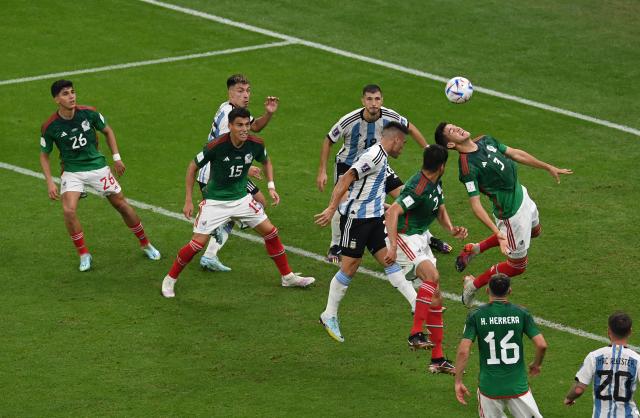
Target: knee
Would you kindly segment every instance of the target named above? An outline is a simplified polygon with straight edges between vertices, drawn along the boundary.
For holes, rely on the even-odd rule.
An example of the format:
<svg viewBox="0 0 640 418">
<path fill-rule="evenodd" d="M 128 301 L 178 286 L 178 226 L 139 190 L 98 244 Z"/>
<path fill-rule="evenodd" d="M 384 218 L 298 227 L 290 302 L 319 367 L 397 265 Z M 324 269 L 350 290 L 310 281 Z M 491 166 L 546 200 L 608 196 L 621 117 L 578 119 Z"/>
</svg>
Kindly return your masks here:
<svg viewBox="0 0 640 418">
<path fill-rule="evenodd" d="M 68 220 L 73 219 L 76 217 L 76 208 L 74 207 L 63 207 L 63 214 L 64 218 Z"/>
<path fill-rule="evenodd" d="M 531 238 L 535 238 L 541 235 L 542 228 L 541 224 L 539 224 L 532 228 L 531 233 Z"/>
</svg>

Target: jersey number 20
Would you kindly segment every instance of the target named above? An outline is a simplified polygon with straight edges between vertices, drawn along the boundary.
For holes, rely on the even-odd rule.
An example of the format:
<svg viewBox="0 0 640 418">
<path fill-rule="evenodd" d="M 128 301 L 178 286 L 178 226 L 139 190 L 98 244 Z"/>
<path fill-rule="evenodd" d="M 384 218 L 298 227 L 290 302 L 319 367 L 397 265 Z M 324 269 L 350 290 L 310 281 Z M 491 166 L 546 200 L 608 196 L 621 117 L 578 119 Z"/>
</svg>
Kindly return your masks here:
<svg viewBox="0 0 640 418">
<path fill-rule="evenodd" d="M 618 371 L 614 373 L 612 370 L 597 370 L 597 375 L 602 379 L 600 384 L 596 389 L 596 398 L 599 399 L 609 401 L 613 400 L 623 402 L 628 402 L 632 396 L 631 386 L 633 381 L 632 374 L 627 371 Z M 620 395 L 621 386 L 624 386 L 624 396 Z M 611 392 L 611 388 L 608 387 L 612 384 L 613 380 L 613 395 Z"/>
</svg>

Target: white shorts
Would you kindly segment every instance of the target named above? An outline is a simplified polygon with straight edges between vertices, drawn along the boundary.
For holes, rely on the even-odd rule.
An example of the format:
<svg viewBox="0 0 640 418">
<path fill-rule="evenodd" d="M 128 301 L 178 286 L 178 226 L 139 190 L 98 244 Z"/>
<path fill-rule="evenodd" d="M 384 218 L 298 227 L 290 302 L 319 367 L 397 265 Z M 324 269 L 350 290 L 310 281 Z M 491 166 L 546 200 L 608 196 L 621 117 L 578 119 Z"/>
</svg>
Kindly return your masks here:
<svg viewBox="0 0 640 418">
<path fill-rule="evenodd" d="M 109 166 L 104 167 L 96 170 L 77 172 L 63 172 L 61 176 L 61 195 L 68 191 L 77 192 L 85 192 L 85 186 L 89 186 L 95 190 L 98 194 L 104 197 L 109 195 L 116 194 L 121 192 L 121 188 L 118 182 L 111 172 Z"/>
<path fill-rule="evenodd" d="M 495 218 L 496 224 L 499 229 L 507 239 L 509 249 L 512 251 L 509 257 L 515 259 L 524 258 L 530 245 L 532 228 L 539 224 L 539 216 L 536 204 L 529 196 L 526 188 L 522 185 L 523 193 L 523 200 L 521 205 L 517 212 L 511 217 L 503 220 Z"/>
<path fill-rule="evenodd" d="M 396 262 L 401 266 L 403 273 L 408 280 L 415 280 L 415 268 L 424 261 L 430 261 L 435 267 L 437 262 L 429 245 L 430 235 L 428 230 L 421 234 L 407 235 L 398 233 Z"/>
<path fill-rule="evenodd" d="M 490 398 L 484 395 L 478 390 L 478 412 L 480 418 L 507 418 L 503 410 L 506 405 L 514 418 L 542 418 L 534 398 L 530 390 L 521 396 L 513 398 L 506 398 L 496 399 Z"/>
<path fill-rule="evenodd" d="M 211 234 L 215 229 L 231 220 L 240 221 L 251 228 L 255 227 L 267 219 L 267 217 L 261 204 L 253 199 L 252 195 L 248 194 L 240 199 L 232 201 L 223 201 L 207 199 L 201 202 L 199 212 L 194 222 L 193 232 L 201 234 Z"/>
</svg>

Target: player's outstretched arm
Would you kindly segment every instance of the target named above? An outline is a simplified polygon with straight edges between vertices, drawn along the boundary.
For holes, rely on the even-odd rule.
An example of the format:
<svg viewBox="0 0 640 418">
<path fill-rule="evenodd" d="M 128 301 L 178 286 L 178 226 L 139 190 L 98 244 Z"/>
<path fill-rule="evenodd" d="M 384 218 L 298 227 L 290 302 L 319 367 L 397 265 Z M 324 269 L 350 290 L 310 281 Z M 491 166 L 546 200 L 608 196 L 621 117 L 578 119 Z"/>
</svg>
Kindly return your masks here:
<svg viewBox="0 0 640 418">
<path fill-rule="evenodd" d="M 571 169 L 558 168 L 543 161 L 539 160 L 534 156 L 523 150 L 507 147 L 505 154 L 508 157 L 520 163 L 536 168 L 543 169 L 549 172 L 550 175 L 556 179 L 557 183 L 560 183 L 560 174 L 567 175 L 574 173 Z"/>
<path fill-rule="evenodd" d="M 267 159 L 262 163 L 266 178 L 268 182 L 267 185 L 273 204 L 271 205 L 275 206 L 280 203 L 280 198 L 275 188 L 274 177 L 274 173 L 273 166 L 271 162 L 271 159 Z"/>
<path fill-rule="evenodd" d="M 106 138 L 107 143 L 112 153 L 114 164 L 114 168 L 118 176 L 124 175 L 125 170 L 125 166 L 121 159 L 118 149 L 116 138 L 114 133 L 110 126 L 106 126 L 102 131 Z"/>
<path fill-rule="evenodd" d="M 259 132 L 266 127 L 278 107 L 279 102 L 279 98 L 275 96 L 268 96 L 265 100 L 264 105 L 265 109 L 265 113 L 261 116 L 253 121 L 251 125 L 251 130 L 254 132 Z"/>
<path fill-rule="evenodd" d="M 409 134 L 418 144 L 422 148 L 424 148 L 428 146 L 428 145 L 424 137 L 415 125 L 409 123 L 408 128 Z"/>
<path fill-rule="evenodd" d="M 51 173 L 50 162 L 49 154 L 45 152 L 40 152 L 40 162 L 42 169 L 47 185 L 48 191 L 48 195 L 51 200 L 58 200 L 59 196 L 57 186 L 53 180 Z"/>
<path fill-rule="evenodd" d="M 454 238 L 464 239 L 468 236 L 468 232 L 466 228 L 462 226 L 454 226 L 451 221 L 445 206 L 444 204 L 439 206 L 438 211 L 438 221 L 443 228 L 451 233 Z"/>
<path fill-rule="evenodd" d="M 529 366 L 529 374 L 532 376 L 536 376 L 540 374 L 542 362 L 544 358 L 546 351 L 547 347 L 547 343 L 542 334 L 539 334 L 534 336 L 531 340 L 534 345 L 535 349 L 535 354 L 533 362 Z"/>
<path fill-rule="evenodd" d="M 455 392 L 456 398 L 461 404 L 466 405 L 465 396 L 469 396 L 470 394 L 463 382 L 464 373 L 470 352 L 470 348 L 472 344 L 472 340 L 463 337 L 459 345 L 456 357 Z"/>
<path fill-rule="evenodd" d="M 580 382 L 575 382 L 565 397 L 564 402 L 565 405 L 570 406 L 575 404 L 575 400 L 581 396 L 584 392 L 586 388 L 586 385 Z"/>
<path fill-rule="evenodd" d="M 397 239 L 398 235 L 397 231 L 398 217 L 404 214 L 404 209 L 398 203 L 394 203 L 385 211 L 385 224 L 389 241 L 389 245 L 387 248 L 387 254 L 384 260 L 387 265 L 389 265 L 396 261 L 397 253 Z"/>
<path fill-rule="evenodd" d="M 183 214 L 187 219 L 191 219 L 193 212 L 193 188 L 195 181 L 195 175 L 198 168 L 194 161 L 191 161 L 187 168 L 185 180 L 185 203 L 183 209 Z"/>
<path fill-rule="evenodd" d="M 316 224 L 323 227 L 328 225 L 331 221 L 334 214 L 343 196 L 347 191 L 349 187 L 356 179 L 356 171 L 352 168 L 347 171 L 339 180 L 334 187 L 329 205 L 324 211 L 319 214 L 314 215 L 315 221 Z"/>
<path fill-rule="evenodd" d="M 316 181 L 318 189 L 322 192 L 327 184 L 327 163 L 330 152 L 330 149 L 333 143 L 329 138 L 325 137 L 322 145 L 320 158 L 320 162 Z"/>
</svg>

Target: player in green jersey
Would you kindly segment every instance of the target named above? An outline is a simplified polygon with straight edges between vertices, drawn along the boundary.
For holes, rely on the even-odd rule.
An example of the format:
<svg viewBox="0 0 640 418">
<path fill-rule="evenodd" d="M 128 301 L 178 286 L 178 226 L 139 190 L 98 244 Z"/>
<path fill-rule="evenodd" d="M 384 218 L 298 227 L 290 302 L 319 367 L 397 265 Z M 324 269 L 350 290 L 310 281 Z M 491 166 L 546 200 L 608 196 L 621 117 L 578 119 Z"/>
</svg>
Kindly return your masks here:
<svg viewBox="0 0 640 418">
<path fill-rule="evenodd" d="M 137 237 L 146 256 L 153 260 L 159 260 L 161 255 L 150 243 L 146 236 L 139 217 L 125 199 L 118 182 L 112 174 L 104 156 L 98 149 L 97 130 L 104 134 L 108 145 L 112 152 L 116 174 L 120 176 L 124 173 L 125 167 L 120 156 L 114 132 L 107 124 L 104 118 L 94 107 L 76 105 L 76 94 L 71 81 L 65 80 L 58 80 L 51 85 L 51 93 L 59 109 L 42 125 L 40 144 L 41 148 L 40 161 L 47 184 L 49 197 L 53 200 L 62 199 L 65 224 L 80 257 L 79 271 L 88 271 L 91 267 L 92 257 L 84 242 L 82 227 L 76 215 L 78 201 L 85 190 L 85 186 L 90 186 L 100 195 L 106 198 L 121 215 L 125 223 Z M 50 157 L 54 144 L 59 150 L 62 170 L 60 194 L 51 174 Z"/>
<path fill-rule="evenodd" d="M 211 162 L 211 175 L 203 192 L 204 199 L 200 204 L 199 212 L 194 222 L 192 241 L 179 250 L 177 257 L 162 284 L 162 295 L 168 298 L 175 297 L 174 286 L 180 273 L 196 254 L 206 245 L 215 229 L 231 220 L 242 222 L 253 229 L 263 237 L 267 251 L 280 271 L 282 287 L 307 287 L 316 280 L 312 277 L 303 277 L 293 272 L 288 263 L 285 249 L 278 236 L 278 230 L 267 217 L 261 204 L 255 200 L 252 195 L 247 193 L 247 175 L 249 168 L 254 160 L 262 163 L 269 185 L 269 194 L 276 205 L 280 200 L 273 181 L 273 168 L 262 140 L 249 134 L 251 123 L 251 113 L 245 108 L 234 108 L 229 114 L 228 119 L 230 132 L 207 144 L 188 166 L 186 178 L 186 194 L 183 212 L 186 218 L 190 219 L 194 209 L 192 195 L 196 171 Z"/>
<path fill-rule="evenodd" d="M 436 260 L 431 250 L 426 234 L 431 223 L 437 219 L 443 228 L 451 233 L 454 238 L 464 239 L 468 235 L 465 227 L 453 226 L 446 210 L 441 178 L 444 173 L 448 154 L 447 149 L 439 145 L 435 144 L 424 149 L 422 169 L 409 179 L 401 193 L 385 214 L 385 221 L 389 243 L 385 260 L 389 264 L 397 261 L 408 279 L 413 279 L 417 276 L 421 282 L 417 295 L 413 324 L 408 340 L 409 346 L 414 349 L 432 349 L 431 360 L 428 370 L 433 373 L 455 373 L 455 368 L 444 356 L 442 345 L 443 337 L 443 312 L 442 299 L 439 288 L 439 273 L 436 267 Z M 425 338 L 423 330 L 425 323 L 432 339 Z"/>
<path fill-rule="evenodd" d="M 435 142 L 450 149 L 455 149 L 459 154 L 459 179 L 465 185 L 472 210 L 477 218 L 492 231 L 492 235 L 481 242 L 466 245 L 456 260 L 456 269 L 460 272 L 464 270 L 473 257 L 491 248 L 499 246 L 503 254 L 507 256 L 507 261 L 492 266 L 476 278 L 470 275 L 465 276 L 462 301 L 467 307 L 471 307 L 477 289 L 487 284 L 491 276 L 498 272 L 514 277 L 523 273 L 528 264 L 527 253 L 531 239 L 538 236 L 541 232 L 538 211 L 535 203 L 529 196 L 526 188 L 519 183 L 517 172 L 517 162 L 536 168 L 544 169 L 560 183 L 559 175 L 572 174 L 572 170 L 559 168 L 537 159 L 525 151 L 506 146 L 491 136 L 483 135 L 472 139 L 471 134 L 463 129 L 447 122 L 441 122 L 435 130 Z M 494 224 L 480 201 L 480 192 L 490 198 L 493 206 Z"/>
<path fill-rule="evenodd" d="M 542 417 L 530 390 L 524 362 L 523 335 L 531 339 L 535 349 L 534 361 L 529 364 L 529 375 L 535 376 L 539 375 L 547 346 L 545 339 L 536 326 L 532 316 L 527 310 L 509 302 L 508 297 L 511 293 L 509 276 L 498 272 L 490 278 L 488 289 L 489 302 L 470 312 L 467 318 L 462 339 L 459 345 L 456 359 L 457 369 L 455 376 L 455 394 L 459 402 L 466 405 L 465 396 L 470 395 L 462 380 L 473 342 L 477 338 L 480 366 L 478 389 L 478 411 L 481 418 L 504 417 L 504 407 L 507 406 L 513 416 L 518 418 Z"/>
</svg>

